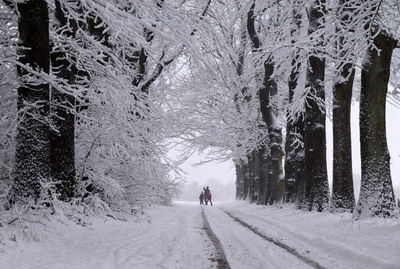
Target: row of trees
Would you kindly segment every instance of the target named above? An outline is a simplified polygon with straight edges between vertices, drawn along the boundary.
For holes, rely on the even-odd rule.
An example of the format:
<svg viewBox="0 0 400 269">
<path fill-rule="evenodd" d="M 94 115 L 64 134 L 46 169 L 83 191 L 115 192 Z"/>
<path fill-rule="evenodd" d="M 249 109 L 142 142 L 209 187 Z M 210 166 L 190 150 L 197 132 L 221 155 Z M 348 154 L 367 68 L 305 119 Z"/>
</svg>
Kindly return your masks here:
<svg viewBox="0 0 400 269">
<path fill-rule="evenodd" d="M 165 70 L 185 51 L 185 42 L 178 42 L 176 35 L 193 36 L 196 30 L 196 20 L 201 20 L 208 7 L 207 2 L 200 7 L 178 1 L 138 1 L 76 0 L 62 1 L 31 0 L 21 1 L 5 0 L 0 3 L 1 22 L 0 59 L 1 85 L 1 163 L 0 200 L 6 209 L 16 204 L 40 205 L 44 199 L 89 204 L 98 199 L 114 209 L 123 210 L 149 203 L 169 203 L 175 193 L 177 182 L 169 177 L 171 163 L 165 156 L 166 150 L 165 139 L 174 136 L 174 132 L 170 127 L 172 119 L 164 114 L 168 84 Z M 184 25 L 178 32 L 175 25 Z"/>
<path fill-rule="evenodd" d="M 233 158 L 236 169 L 236 198 L 264 204 L 294 202 L 300 209 L 321 211 L 329 209 L 336 211 L 354 211 L 355 216 L 392 216 L 395 205 L 390 169 L 390 158 L 387 146 L 385 120 L 385 105 L 389 84 L 396 88 L 394 70 L 390 81 L 391 68 L 397 65 L 392 59 L 393 52 L 398 46 L 398 2 L 389 0 L 375 0 L 355 1 L 351 0 L 329 1 L 324 0 L 248 1 L 213 1 L 208 15 L 200 30 L 202 39 L 197 39 L 195 51 L 199 52 L 185 63 L 189 71 L 184 78 L 190 77 L 190 82 L 182 82 L 182 87 L 191 88 L 184 98 L 185 111 L 192 111 L 187 118 L 192 129 L 181 138 L 202 150 L 210 146 L 218 147 L 210 150 L 215 159 Z M 357 203 L 354 196 L 353 183 L 350 123 L 350 110 L 353 92 L 359 92 L 362 177 L 360 196 Z M 325 122 L 328 112 L 332 115 L 333 127 L 333 187 L 331 197 L 328 184 L 326 153 L 326 133 Z"/>
<path fill-rule="evenodd" d="M 0 198 L 10 204 L 36 202 L 51 195 L 65 201 L 84 201 L 97 196 L 108 205 L 119 208 L 145 202 L 169 202 L 176 183 L 169 178 L 170 161 L 165 157 L 167 140 L 177 137 L 191 148 L 208 149 L 214 159 L 233 159 L 236 167 L 237 198 L 265 204 L 293 202 L 301 209 L 322 211 L 329 208 L 339 211 L 354 211 L 356 215 L 391 216 L 394 208 L 394 199 L 385 129 L 385 108 L 388 85 L 396 83 L 396 61 L 391 59 L 399 37 L 398 0 L 284 0 L 280 1 L 238 0 L 213 1 L 167 0 L 142 1 L 136 0 L 29 0 L 23 1 L 3 0 L 0 5 L 2 34 L 0 46 L 1 78 L 1 165 Z M 360 88 L 360 124 L 362 176 L 360 199 L 355 203 L 352 179 L 350 117 L 351 93 Z M 332 109 L 334 152 L 332 197 L 328 186 L 326 157 L 325 118 Z"/>
</svg>

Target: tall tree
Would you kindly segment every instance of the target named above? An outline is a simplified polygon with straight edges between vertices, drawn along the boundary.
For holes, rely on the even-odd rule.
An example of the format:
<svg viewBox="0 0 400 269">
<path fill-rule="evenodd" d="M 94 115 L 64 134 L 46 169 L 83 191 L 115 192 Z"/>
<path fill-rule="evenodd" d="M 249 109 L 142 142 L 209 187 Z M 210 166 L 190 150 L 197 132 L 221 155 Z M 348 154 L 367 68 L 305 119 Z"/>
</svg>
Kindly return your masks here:
<svg viewBox="0 0 400 269">
<path fill-rule="evenodd" d="M 329 193 L 328 184 L 326 154 L 325 116 L 326 116 L 324 103 L 325 99 L 325 60 L 323 56 L 317 54 L 314 49 L 308 60 L 308 66 L 306 76 L 307 98 L 305 106 L 304 132 L 305 162 L 305 197 L 308 210 L 313 210 L 322 211 L 328 207 L 328 197 Z M 315 42 L 314 46 L 319 46 L 323 45 L 320 29 L 324 27 L 324 18 L 326 11 L 326 0 L 316 0 L 311 3 L 309 11 L 309 30 L 308 28 L 309 37 Z"/>
<path fill-rule="evenodd" d="M 17 4 L 19 15 L 18 27 L 19 35 L 19 39 L 18 60 L 20 64 L 18 67 L 18 74 L 20 78 L 20 85 L 18 89 L 18 99 L 17 104 L 20 116 L 16 140 L 16 146 L 13 193 L 17 200 L 30 197 L 36 199 L 40 196 L 41 186 L 40 181 L 49 177 L 49 128 L 47 120 L 49 113 L 49 86 L 40 75 L 40 73 L 48 74 L 50 66 L 49 27 L 48 8 L 46 0 L 27 0 Z"/>
<path fill-rule="evenodd" d="M 291 70 L 288 81 L 288 97 L 289 107 L 287 115 L 285 150 L 285 202 L 296 202 L 299 207 L 303 207 L 304 199 L 304 148 L 302 144 L 297 142 L 304 138 L 304 123 L 302 115 L 297 115 L 291 111 L 291 107 L 296 100 L 294 100 L 295 93 L 298 83 L 298 79 L 300 74 L 300 70 L 301 65 L 299 51 L 296 47 L 291 60 Z M 292 8 L 293 20 L 292 18 L 290 33 L 292 45 L 294 45 L 299 34 L 301 19 L 301 1 L 294 1 Z"/>
<path fill-rule="evenodd" d="M 244 177 L 245 172 L 243 168 L 243 160 L 240 158 L 236 158 L 238 159 L 234 159 L 235 168 L 236 176 L 236 183 L 235 181 L 236 189 L 236 200 L 242 200 L 243 194 Z"/>
<path fill-rule="evenodd" d="M 353 185 L 352 164 L 351 135 L 351 125 L 350 121 L 352 92 L 355 70 L 352 63 L 343 63 L 347 53 L 346 49 L 345 38 L 339 35 L 345 35 L 346 25 L 351 24 L 351 8 L 354 3 L 350 0 L 339 0 L 338 23 L 336 31 L 338 35 L 337 48 L 336 48 L 339 59 L 339 75 L 333 87 L 333 174 L 332 201 L 331 205 L 333 210 L 338 211 L 353 211 L 355 204 Z"/>
<path fill-rule="evenodd" d="M 265 200 L 266 198 L 265 204 L 272 204 L 281 201 L 284 193 L 284 183 L 282 179 L 282 166 L 283 160 L 282 137 L 282 131 L 276 119 L 276 112 L 271 104 L 271 100 L 277 93 L 277 84 L 273 77 L 274 67 L 272 56 L 269 56 L 263 63 L 264 70 L 262 84 L 259 89 L 259 94 L 260 108 L 263 120 L 267 127 L 269 139 L 269 143 L 268 145 L 270 152 L 267 162 L 267 166 L 270 173 L 267 182 Z M 255 25 L 255 16 L 254 12 L 255 6 L 255 2 L 254 0 L 247 14 L 247 26 L 248 32 L 253 48 L 253 52 L 261 54 L 262 50 L 262 44 L 257 32 Z"/>
<path fill-rule="evenodd" d="M 50 133 L 50 161 L 51 177 L 58 182 L 57 191 L 60 195 L 60 199 L 67 200 L 73 197 L 75 193 L 76 185 L 75 152 L 75 98 L 71 93 L 67 93 L 57 89 L 52 89 L 51 96 L 51 110 L 53 128 Z M 68 53 L 71 58 L 71 51 L 68 51 L 68 44 L 64 41 L 75 37 L 78 27 L 77 22 L 68 16 L 68 11 L 63 7 L 63 3 L 58 0 L 55 3 L 55 17 L 57 21 L 57 34 L 65 38 L 63 43 L 53 44 L 53 48 L 51 53 L 52 71 L 54 73 L 68 85 L 72 86 L 75 84 L 78 71 L 74 64 L 68 60 Z"/>
<path fill-rule="evenodd" d="M 248 199 L 250 190 L 250 181 L 249 166 L 249 162 L 247 158 L 243 160 L 243 163 L 242 168 L 244 173 L 243 184 L 243 189 L 242 200 L 244 200 Z"/>
<path fill-rule="evenodd" d="M 366 216 L 376 216 L 389 217 L 393 215 L 393 210 L 395 206 L 393 189 L 390 168 L 390 157 L 387 145 L 386 134 L 386 97 L 390 73 L 390 67 L 393 50 L 398 46 L 398 42 L 382 29 L 373 39 L 373 46 L 368 48 L 362 67 L 361 78 L 360 117 L 360 136 L 361 158 L 361 186 L 359 199 L 354 213 L 355 217 Z"/>
</svg>

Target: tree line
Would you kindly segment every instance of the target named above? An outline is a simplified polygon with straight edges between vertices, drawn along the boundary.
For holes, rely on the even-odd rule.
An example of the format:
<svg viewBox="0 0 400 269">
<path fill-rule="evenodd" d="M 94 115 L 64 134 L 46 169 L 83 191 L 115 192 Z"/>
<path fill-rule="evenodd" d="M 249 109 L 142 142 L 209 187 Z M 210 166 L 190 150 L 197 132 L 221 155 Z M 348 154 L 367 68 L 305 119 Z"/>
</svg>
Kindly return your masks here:
<svg viewBox="0 0 400 269">
<path fill-rule="evenodd" d="M 195 35 L 195 19 L 200 21 L 208 7 L 207 3 L 200 7 L 188 6 L 177 1 L 88 1 L 80 0 L 60 1 L 33 0 L 21 1 L 5 0 L 0 2 L 1 40 L 1 127 L 2 137 L 0 143 L 2 147 L 0 193 L 2 209 L 9 209 L 15 206 L 40 207 L 47 206 L 56 200 L 76 205 L 99 205 L 129 212 L 133 208 L 152 203 L 169 204 L 175 195 L 178 179 L 169 177 L 169 172 L 173 166 L 166 156 L 167 146 L 164 139 L 175 136 L 163 111 L 168 83 L 163 78 L 165 71 L 182 53 L 185 47 L 184 42 L 177 42 L 175 28 L 177 24 L 186 25 L 185 36 Z"/>
<path fill-rule="evenodd" d="M 194 37 L 193 54 L 182 66 L 188 67 L 181 88 L 189 89 L 182 98 L 190 127 L 182 138 L 188 144 L 208 152 L 212 160 L 234 160 L 236 175 L 236 199 L 262 204 L 294 203 L 298 209 L 321 211 L 327 210 L 352 212 L 356 218 L 363 216 L 393 217 L 395 202 L 390 169 L 390 158 L 386 141 L 385 108 L 387 99 L 397 100 L 397 74 L 398 59 L 396 55 L 399 33 L 397 25 L 398 1 L 367 0 L 363 1 L 339 0 L 235 1 L 213 1 L 205 21 L 199 30 L 201 38 Z M 360 103 L 361 183 L 360 198 L 355 200 L 353 184 L 350 111 L 352 100 Z M 326 154 L 326 130 L 325 121 L 328 116 L 332 117 L 333 130 L 333 178 L 332 195 L 329 190 Z"/>
<path fill-rule="evenodd" d="M 88 203 L 98 198 L 109 207 L 128 208 L 141 203 L 168 203 L 172 198 L 178 182 L 168 174 L 177 166 L 165 156 L 172 138 L 187 146 L 189 155 L 193 149 L 208 150 L 211 159 L 233 160 L 236 168 L 236 198 L 262 204 L 295 203 L 298 208 L 308 210 L 354 211 L 355 216 L 392 216 L 395 205 L 386 137 L 385 107 L 388 96 L 396 101 L 399 29 L 398 0 L 286 0 L 274 1 L 248 0 L 201 1 L 171 0 L 140 1 L 136 0 L 29 0 L 23 1 L 3 0 L 0 5 L 1 20 L 0 73 L 1 77 L 0 124 L 1 165 L 0 198 L 8 208 L 16 204 L 37 204 L 44 199 L 58 199 L 65 202 Z M 360 103 L 361 183 L 360 198 L 355 202 L 353 186 L 350 109 L 354 91 Z M 333 188 L 330 196 L 327 176 L 325 119 L 331 112 L 333 125 Z"/>
<path fill-rule="evenodd" d="M 335 211 L 351 211 L 357 217 L 362 215 L 388 217 L 393 215 L 395 204 L 390 168 L 390 158 L 386 141 L 385 110 L 393 52 L 398 46 L 398 32 L 386 25 L 389 8 L 397 3 L 389 1 L 360 1 L 342 0 L 334 3 L 327 1 L 289 1 L 290 5 L 283 7 L 268 5 L 255 15 L 256 0 L 250 4 L 247 14 L 247 30 L 253 51 L 257 53 L 265 53 L 263 78 L 259 85 L 258 94 L 262 116 L 268 135 L 264 144 L 237 159 L 235 164 L 237 173 L 237 198 L 265 204 L 292 202 L 302 209 L 321 211 L 329 209 Z M 269 25 L 265 31 L 263 26 L 255 26 L 258 17 L 275 15 L 264 15 L 272 10 L 290 17 L 292 25 L 287 42 L 293 46 L 291 57 L 287 57 L 286 61 L 290 61 L 291 69 L 286 78 L 286 97 L 289 106 L 297 101 L 295 96 L 301 76 L 304 76 L 302 97 L 304 101 L 302 112 L 294 116 L 290 110 L 286 113 L 286 140 L 283 144 L 282 125 L 277 124 L 275 119 L 280 107 L 273 107 L 270 103 L 278 92 L 277 87 L 279 62 L 270 51 L 263 52 L 259 35 L 264 35 L 267 40 L 276 27 Z M 353 185 L 350 112 L 356 69 L 360 67 L 360 107 L 361 187 L 359 200 L 355 201 Z M 331 197 L 328 185 L 326 154 L 326 133 L 325 122 L 327 110 L 327 99 L 325 94 L 328 81 L 327 74 L 332 76 L 333 169 L 333 184 Z M 302 48 L 296 48 L 299 41 L 313 44 L 306 55 L 302 55 Z M 291 12 L 279 12 L 284 8 L 291 9 Z M 302 137 L 302 142 L 299 146 L 295 140 Z M 285 19 L 275 18 L 280 21 Z"/>
</svg>

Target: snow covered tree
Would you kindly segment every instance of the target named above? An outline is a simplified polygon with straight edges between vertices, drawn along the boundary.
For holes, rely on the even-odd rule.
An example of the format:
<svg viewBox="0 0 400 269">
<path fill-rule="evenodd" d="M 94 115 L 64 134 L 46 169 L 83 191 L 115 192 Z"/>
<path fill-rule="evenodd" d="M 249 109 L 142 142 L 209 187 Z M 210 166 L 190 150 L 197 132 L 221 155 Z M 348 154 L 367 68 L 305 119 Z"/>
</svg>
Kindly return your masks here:
<svg viewBox="0 0 400 269">
<path fill-rule="evenodd" d="M 288 106 L 286 130 L 285 151 L 285 202 L 296 202 L 299 207 L 303 207 L 305 191 L 304 180 L 304 148 L 301 142 L 304 136 L 304 127 L 303 114 L 293 111 L 292 105 L 295 101 L 295 91 L 297 87 L 300 74 L 301 63 L 300 60 L 300 50 L 295 46 L 292 58 L 290 74 L 288 78 Z M 290 35 L 292 46 L 294 46 L 300 34 L 301 19 L 302 15 L 301 10 L 301 1 L 293 1 L 291 9 L 292 11 L 293 17 L 290 30 Z"/>
<path fill-rule="evenodd" d="M 347 211 L 353 211 L 355 204 L 353 186 L 351 136 L 351 128 L 350 117 L 354 75 L 355 77 L 355 69 L 353 63 L 343 63 L 348 52 L 345 48 L 347 47 L 345 35 L 350 35 L 353 31 L 349 27 L 352 23 L 352 16 L 357 15 L 352 13 L 355 9 L 353 1 L 340 0 L 338 7 L 338 21 L 336 29 L 338 36 L 336 52 L 339 59 L 340 73 L 335 82 L 333 89 L 333 175 L 332 198 L 332 209 L 338 211 L 346 210 Z"/>
<path fill-rule="evenodd" d="M 48 178 L 50 174 L 49 157 L 49 127 L 48 123 L 49 109 L 49 86 L 42 76 L 49 73 L 50 65 L 49 24 L 48 6 L 46 0 L 29 0 L 17 4 L 19 14 L 18 25 L 19 38 L 18 59 L 19 63 L 18 68 L 19 81 L 20 85 L 18 88 L 18 107 L 19 119 L 18 132 L 16 138 L 16 144 L 14 178 L 13 192 L 16 200 L 27 199 L 31 198 L 35 199 L 39 198 L 41 188 L 40 181 Z"/>
<path fill-rule="evenodd" d="M 311 1 L 309 9 L 309 38 L 314 46 L 308 60 L 308 65 L 306 78 L 307 98 L 305 106 L 304 131 L 304 137 L 305 157 L 304 161 L 305 169 L 305 196 L 307 209 L 321 211 L 327 209 L 328 205 L 328 197 L 329 193 L 327 173 L 326 154 L 325 117 L 325 108 L 324 104 L 325 100 L 325 63 L 324 56 L 316 53 L 318 46 L 323 45 L 321 31 L 324 27 L 326 8 L 326 1 Z"/>
<path fill-rule="evenodd" d="M 283 161 L 282 136 L 282 130 L 276 118 L 277 113 L 274 109 L 271 103 L 271 98 L 274 98 L 278 91 L 276 82 L 273 77 L 274 69 L 274 64 L 272 54 L 263 61 L 264 71 L 262 77 L 262 86 L 261 84 L 258 93 L 260 104 L 260 110 L 264 121 L 268 131 L 269 141 L 268 145 L 270 152 L 266 165 L 267 165 L 269 172 L 269 178 L 267 179 L 265 191 L 266 192 L 264 204 L 272 204 L 282 200 L 284 189 L 284 184 L 282 178 L 281 169 Z M 262 52 L 263 45 L 258 35 L 255 24 L 255 16 L 254 12 L 255 6 L 255 1 L 253 1 L 247 16 L 247 27 L 253 50 L 255 54 Z M 259 56 L 261 59 L 262 55 Z"/>
<path fill-rule="evenodd" d="M 15 134 L 16 126 L 18 121 L 17 116 L 17 109 L 16 105 L 17 95 L 17 78 L 15 62 L 16 57 L 16 53 L 15 43 L 18 38 L 17 17 L 13 9 L 11 9 L 0 2 L 0 41 L 2 45 L 0 47 L 0 110 L 1 112 L 0 125 L 0 202 L 7 204 L 9 190 L 12 184 L 12 170 L 14 165 L 15 143 Z"/>
<path fill-rule="evenodd" d="M 386 103 L 386 97 L 390 73 L 390 66 L 393 50 L 398 46 L 398 42 L 386 32 L 382 29 L 373 39 L 373 43 L 374 47 L 369 48 L 362 67 L 361 80 L 360 115 L 360 130 L 361 164 L 362 173 L 361 183 L 360 196 L 354 213 L 356 217 L 365 216 L 376 216 L 389 217 L 392 215 L 395 204 L 390 167 L 390 157 L 387 145 L 386 134 L 386 121 L 385 117 Z"/>
<path fill-rule="evenodd" d="M 52 128 L 50 134 L 50 169 L 52 179 L 58 183 L 57 191 L 60 195 L 60 199 L 65 200 L 71 199 L 75 195 L 76 189 L 75 147 L 75 116 L 76 102 L 75 98 L 71 92 L 66 92 L 61 88 L 53 88 L 51 92 L 51 102 Z M 55 22 L 56 34 L 61 38 L 52 41 L 52 50 L 51 54 L 52 72 L 67 85 L 73 86 L 76 82 L 76 78 L 78 71 L 75 65 L 67 59 L 71 56 L 71 48 L 67 48 L 69 44 L 66 40 L 75 38 L 78 27 L 78 22 L 71 17 L 61 1 L 55 0 L 55 14 L 56 24 Z M 76 5 L 78 1 L 70 1 Z"/>
</svg>

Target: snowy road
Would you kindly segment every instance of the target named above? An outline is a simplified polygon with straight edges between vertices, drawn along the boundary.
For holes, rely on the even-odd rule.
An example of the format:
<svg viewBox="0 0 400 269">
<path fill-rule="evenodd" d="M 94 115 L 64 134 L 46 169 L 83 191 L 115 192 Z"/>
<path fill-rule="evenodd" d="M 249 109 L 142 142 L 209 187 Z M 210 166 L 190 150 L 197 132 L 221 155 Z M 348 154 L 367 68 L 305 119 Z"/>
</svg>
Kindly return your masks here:
<svg viewBox="0 0 400 269">
<path fill-rule="evenodd" d="M 235 221 L 223 211 L 217 207 L 212 208 L 205 208 L 206 215 L 212 228 L 222 244 L 224 251 L 231 268 L 239 268 L 243 269 L 248 268 L 270 269 L 303 268 L 316 268 L 310 266 L 287 251 L 266 240 Z"/>
<path fill-rule="evenodd" d="M 66 226 L 62 225 L 51 228 L 51 233 L 45 235 L 41 242 L 35 243 L 20 243 L 18 246 L 4 252 L 0 251 L 0 269 L 7 269 L 117 269 L 188 268 L 200 269 L 209 268 L 216 268 L 217 262 L 213 261 L 216 252 L 211 241 L 206 234 L 203 228 L 203 221 L 200 207 L 189 204 L 155 208 L 149 210 L 149 221 L 133 222 L 101 221 L 93 225 L 92 230 L 74 225 Z"/>
<path fill-rule="evenodd" d="M 221 204 L 221 208 L 234 217 L 249 225 L 259 233 L 291 248 L 301 255 L 312 260 L 324 268 L 341 269 L 400 269 L 400 220 L 370 219 L 356 222 L 352 220 L 351 214 L 344 213 L 340 214 L 305 212 L 289 208 L 279 209 L 272 207 L 259 206 L 243 202 Z"/>
<path fill-rule="evenodd" d="M 400 261 L 396 254 L 399 250 L 398 245 L 399 228 L 398 224 L 367 225 L 365 229 L 349 226 L 347 221 L 337 220 L 336 216 L 306 213 L 292 210 L 275 210 L 242 203 L 232 203 L 201 207 L 196 203 L 176 203 L 171 207 L 158 207 L 150 209 L 146 218 L 141 221 L 120 222 L 112 220 L 100 220 L 94 223 L 90 229 L 74 225 L 59 224 L 47 227 L 40 242 L 28 243 L 21 242 L 14 246 L 0 247 L 0 269 L 92 269 L 132 269 L 171 268 L 196 269 L 217 268 L 222 269 L 315 268 L 381 268 L 400 269 Z M 360 237 L 358 245 L 350 239 Z M 309 222 L 316 222 L 315 226 Z M 370 235 L 373 230 L 376 234 Z"/>
</svg>

